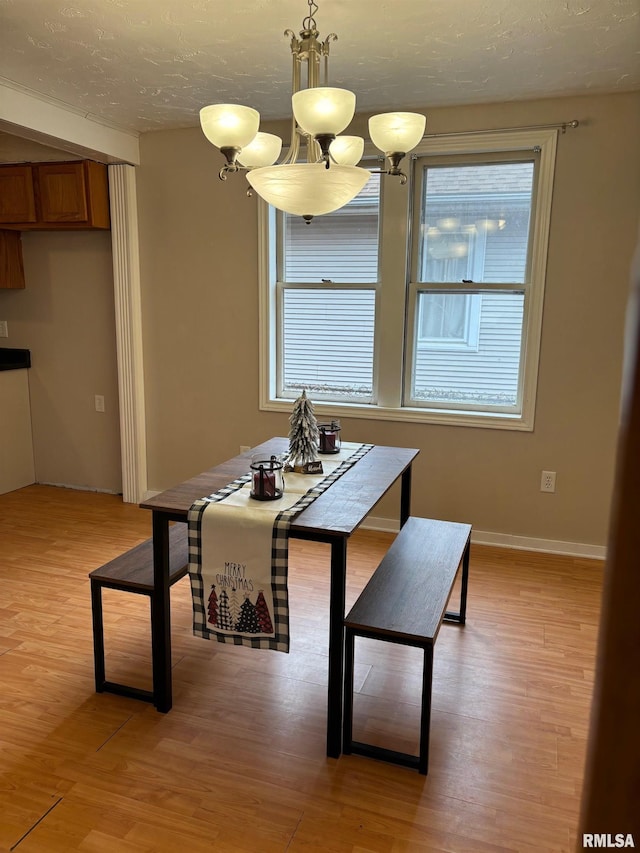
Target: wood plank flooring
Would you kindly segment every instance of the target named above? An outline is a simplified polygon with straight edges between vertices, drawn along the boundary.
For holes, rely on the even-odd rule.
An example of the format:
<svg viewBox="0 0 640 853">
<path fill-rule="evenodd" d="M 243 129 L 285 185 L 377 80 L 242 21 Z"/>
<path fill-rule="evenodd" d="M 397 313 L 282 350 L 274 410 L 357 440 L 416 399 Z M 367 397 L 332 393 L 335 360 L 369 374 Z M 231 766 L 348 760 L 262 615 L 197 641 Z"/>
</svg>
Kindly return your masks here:
<svg viewBox="0 0 640 853">
<path fill-rule="evenodd" d="M 443 625 L 435 650 L 430 775 L 356 756 L 329 759 L 325 756 L 329 547 L 292 541 L 290 560 L 292 647 L 289 655 L 210 643 L 192 636 L 189 579 L 172 587 L 174 708 L 165 716 L 143 702 L 94 692 L 90 599 L 88 572 L 150 535 L 150 514 L 114 496 L 32 485 L 0 497 L 0 851 L 23 853 L 147 853 L 299 853 L 306 850 L 334 853 L 505 853 L 557 853 L 575 849 L 593 677 L 602 570 L 600 562 L 472 545 L 467 626 Z M 402 751 L 417 751 L 422 662 L 419 650 L 362 640 L 357 641 L 354 737 Z M 149 602 L 146 597 L 106 590 L 104 600 L 108 678 L 150 688 Z M 392 535 L 361 531 L 349 543 L 347 606 L 352 604 L 392 540 Z"/>
</svg>

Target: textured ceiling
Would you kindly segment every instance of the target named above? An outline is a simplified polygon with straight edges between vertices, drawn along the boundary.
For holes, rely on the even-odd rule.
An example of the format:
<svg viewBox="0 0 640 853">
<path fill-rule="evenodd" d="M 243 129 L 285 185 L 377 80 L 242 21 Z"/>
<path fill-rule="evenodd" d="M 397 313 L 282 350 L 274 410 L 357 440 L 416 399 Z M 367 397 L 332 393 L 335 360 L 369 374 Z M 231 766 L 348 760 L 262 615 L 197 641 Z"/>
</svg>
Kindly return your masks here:
<svg viewBox="0 0 640 853">
<path fill-rule="evenodd" d="M 199 107 L 211 102 L 237 102 L 255 106 L 265 118 L 285 117 L 290 111 L 290 51 L 284 29 L 299 31 L 308 10 L 307 0 L 21 0 L 0 0 L 0 78 L 0 82 L 46 96 L 109 124 L 138 131 L 197 125 Z M 640 0 L 380 0 L 371 4 L 356 0 L 318 0 L 317 22 L 322 38 L 334 31 L 340 39 L 332 46 L 330 84 L 348 87 L 358 95 L 358 111 L 485 102 L 640 89 Z"/>
</svg>

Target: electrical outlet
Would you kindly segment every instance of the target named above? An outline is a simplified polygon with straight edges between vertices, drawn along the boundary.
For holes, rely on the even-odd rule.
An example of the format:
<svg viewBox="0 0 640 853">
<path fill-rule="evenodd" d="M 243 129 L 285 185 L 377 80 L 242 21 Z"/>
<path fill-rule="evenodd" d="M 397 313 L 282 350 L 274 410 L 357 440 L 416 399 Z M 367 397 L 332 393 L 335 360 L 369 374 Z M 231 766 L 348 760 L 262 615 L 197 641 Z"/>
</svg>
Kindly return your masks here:
<svg viewBox="0 0 640 853">
<path fill-rule="evenodd" d="M 103 395 L 95 395 L 95 408 L 96 412 L 100 412 L 105 413 L 105 401 Z"/>
<path fill-rule="evenodd" d="M 541 475 L 540 490 L 544 492 L 553 493 L 555 492 L 556 482 L 556 471 L 546 471 L 542 470 Z"/>
<path fill-rule="evenodd" d="M 7 338 L 8 336 L 8 326 L 7 321 L 0 321 L 0 337 L 3 338 Z"/>
</svg>

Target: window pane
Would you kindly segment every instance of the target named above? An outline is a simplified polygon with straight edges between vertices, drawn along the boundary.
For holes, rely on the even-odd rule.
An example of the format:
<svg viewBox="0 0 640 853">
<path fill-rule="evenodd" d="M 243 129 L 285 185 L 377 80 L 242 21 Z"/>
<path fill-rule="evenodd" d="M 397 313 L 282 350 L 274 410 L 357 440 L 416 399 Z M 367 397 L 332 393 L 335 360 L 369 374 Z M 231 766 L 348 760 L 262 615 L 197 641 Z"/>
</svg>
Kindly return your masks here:
<svg viewBox="0 0 640 853">
<path fill-rule="evenodd" d="M 308 225 L 301 217 L 285 214 L 283 280 L 287 282 L 316 283 L 326 280 L 338 283 L 372 283 L 378 281 L 378 247 L 380 176 L 374 173 L 359 194 L 345 207 L 333 213 L 315 217 Z"/>
<path fill-rule="evenodd" d="M 374 323 L 375 315 L 375 291 L 367 289 L 285 289 L 283 293 L 283 394 L 290 396 L 304 388 L 317 397 L 325 396 L 335 400 L 354 398 L 361 400 L 371 400 L 373 389 Z"/>
<path fill-rule="evenodd" d="M 478 296 L 434 292 L 423 294 L 419 302 L 418 333 L 421 343 L 433 345 L 475 345 L 477 341 L 479 302 Z"/>
<path fill-rule="evenodd" d="M 421 292 L 418 296 L 418 324 L 429 323 L 422 318 L 447 306 L 454 329 L 457 319 L 466 314 L 470 325 L 474 322 L 472 314 L 477 316 L 477 341 L 475 346 L 444 346 L 416 334 L 413 358 L 412 400 L 419 403 L 433 403 L 446 405 L 515 407 L 518 403 L 518 386 L 520 365 L 524 296 L 516 293 L 446 294 L 446 301 L 439 299 L 444 295 Z M 445 329 L 450 320 L 444 319 Z"/>
<path fill-rule="evenodd" d="M 426 167 L 422 204 L 418 280 L 424 282 L 460 282 L 465 279 L 473 282 L 522 283 L 526 277 L 534 169 L 533 161 L 508 163 L 443 167 Z"/>
</svg>

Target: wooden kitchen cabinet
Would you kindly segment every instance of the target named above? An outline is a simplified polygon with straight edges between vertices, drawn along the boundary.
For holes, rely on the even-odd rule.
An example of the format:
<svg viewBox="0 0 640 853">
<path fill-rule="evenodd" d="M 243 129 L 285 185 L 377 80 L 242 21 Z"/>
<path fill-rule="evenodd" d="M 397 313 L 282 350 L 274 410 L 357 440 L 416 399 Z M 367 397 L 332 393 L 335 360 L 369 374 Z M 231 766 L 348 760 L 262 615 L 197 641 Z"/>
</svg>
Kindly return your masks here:
<svg viewBox="0 0 640 853">
<path fill-rule="evenodd" d="M 0 165 L 0 222 L 4 228 L 23 230 L 70 230 L 78 228 L 109 229 L 110 225 L 107 168 L 104 164 L 86 160 L 54 163 L 48 162 L 16 165 Z"/>
<path fill-rule="evenodd" d="M 34 185 L 32 165 L 1 165 L 0 170 L 0 223 L 36 223 L 36 215 Z"/>
<path fill-rule="evenodd" d="M 0 230 L 0 289 L 21 289 L 25 287 L 25 281 L 22 252 L 21 235 L 19 231 L 5 230 Z"/>
</svg>

